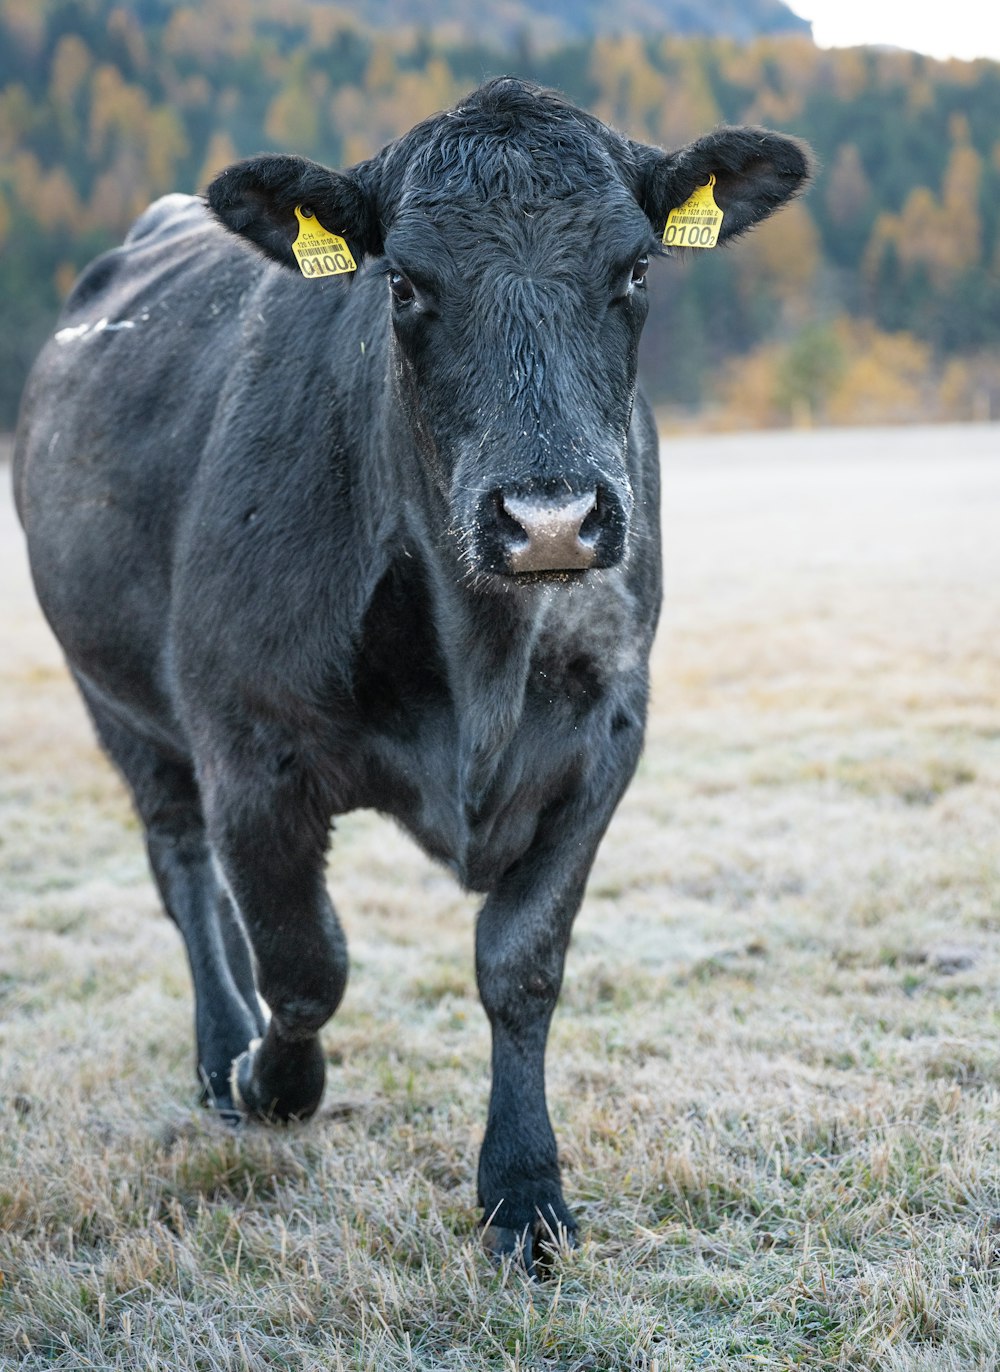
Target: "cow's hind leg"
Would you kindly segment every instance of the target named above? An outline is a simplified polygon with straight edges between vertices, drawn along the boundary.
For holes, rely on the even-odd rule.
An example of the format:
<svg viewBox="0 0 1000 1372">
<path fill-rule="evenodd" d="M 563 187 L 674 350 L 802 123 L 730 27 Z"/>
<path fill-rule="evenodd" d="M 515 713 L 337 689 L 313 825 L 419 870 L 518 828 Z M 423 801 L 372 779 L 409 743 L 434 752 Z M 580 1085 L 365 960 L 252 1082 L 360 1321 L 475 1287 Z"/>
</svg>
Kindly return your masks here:
<svg viewBox="0 0 1000 1372">
<path fill-rule="evenodd" d="M 264 1019 L 254 985 L 254 975 L 246 937 L 227 893 L 220 885 L 209 848 L 198 790 L 191 768 L 183 761 L 168 755 L 119 720 L 91 686 L 77 678 L 102 743 L 126 779 L 145 829 L 148 858 L 165 908 L 183 936 L 194 983 L 198 1076 L 205 1102 L 225 1113 L 235 1110 L 230 1091 L 230 1064 L 264 1029 Z"/>
</svg>

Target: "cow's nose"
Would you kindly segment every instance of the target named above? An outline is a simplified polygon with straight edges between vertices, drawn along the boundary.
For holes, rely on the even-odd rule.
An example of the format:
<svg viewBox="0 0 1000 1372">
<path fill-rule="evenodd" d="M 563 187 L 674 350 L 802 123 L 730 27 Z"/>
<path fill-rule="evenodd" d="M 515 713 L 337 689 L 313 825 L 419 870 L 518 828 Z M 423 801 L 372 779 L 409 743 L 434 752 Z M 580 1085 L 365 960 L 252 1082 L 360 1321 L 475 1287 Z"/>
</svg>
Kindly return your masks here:
<svg viewBox="0 0 1000 1372">
<path fill-rule="evenodd" d="M 554 496 L 501 494 L 502 511 L 517 528 L 508 528 L 507 551 L 508 569 L 512 573 L 583 570 L 591 566 L 596 557 L 599 528 L 584 528 L 586 521 L 597 510 L 598 500 L 596 491 L 567 496 Z"/>
</svg>

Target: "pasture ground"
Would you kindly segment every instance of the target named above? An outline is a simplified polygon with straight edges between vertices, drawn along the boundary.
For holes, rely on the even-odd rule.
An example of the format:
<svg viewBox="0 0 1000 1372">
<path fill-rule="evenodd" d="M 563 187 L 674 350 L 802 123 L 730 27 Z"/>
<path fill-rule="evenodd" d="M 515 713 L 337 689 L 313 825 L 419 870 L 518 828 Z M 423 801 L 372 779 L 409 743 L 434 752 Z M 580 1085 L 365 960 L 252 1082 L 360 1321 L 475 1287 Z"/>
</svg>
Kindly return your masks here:
<svg viewBox="0 0 1000 1372">
<path fill-rule="evenodd" d="M 586 1370 L 854 1368 L 939 1372 L 1000 1366 L 1000 429 L 984 427 L 670 440 L 664 447 L 667 605 L 655 655 L 653 712 L 645 761 L 602 849 L 576 933 L 550 1047 L 549 1098 L 583 1242 L 545 1286 L 489 1265 L 477 1247 L 474 1168 L 487 1100 L 488 1033 L 472 980 L 473 903 L 386 821 L 364 813 L 339 824 L 329 876 L 353 949 L 352 983 L 326 1034 L 330 1078 L 321 1115 L 303 1128 L 227 1132 L 194 1106 L 189 980 L 180 942 L 158 908 L 124 791 L 102 758 L 32 600 L 6 486 L 0 507 L 2 690 L 0 1005 L 0 1367 L 35 1369 L 361 1369 Z"/>
</svg>

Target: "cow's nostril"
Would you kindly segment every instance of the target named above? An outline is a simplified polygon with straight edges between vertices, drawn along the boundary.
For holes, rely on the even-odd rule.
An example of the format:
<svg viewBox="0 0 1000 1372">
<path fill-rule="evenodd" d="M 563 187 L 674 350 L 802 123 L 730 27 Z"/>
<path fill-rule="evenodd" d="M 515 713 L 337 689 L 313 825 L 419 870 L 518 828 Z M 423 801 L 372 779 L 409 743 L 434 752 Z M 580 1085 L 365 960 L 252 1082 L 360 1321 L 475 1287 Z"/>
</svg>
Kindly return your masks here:
<svg viewBox="0 0 1000 1372">
<path fill-rule="evenodd" d="M 551 497 L 501 494 L 500 505 L 503 513 L 516 527 L 516 533 L 508 527 L 511 537 L 508 548 L 508 566 L 512 573 L 572 570 L 584 570 L 592 564 L 596 556 L 597 520 L 591 522 L 592 527 L 583 529 L 598 508 L 597 491 L 575 495 Z"/>
<path fill-rule="evenodd" d="M 580 526 L 580 537 L 586 543 L 595 542 L 600 534 L 606 511 L 606 500 L 599 489 L 595 494 L 593 504 Z"/>
</svg>

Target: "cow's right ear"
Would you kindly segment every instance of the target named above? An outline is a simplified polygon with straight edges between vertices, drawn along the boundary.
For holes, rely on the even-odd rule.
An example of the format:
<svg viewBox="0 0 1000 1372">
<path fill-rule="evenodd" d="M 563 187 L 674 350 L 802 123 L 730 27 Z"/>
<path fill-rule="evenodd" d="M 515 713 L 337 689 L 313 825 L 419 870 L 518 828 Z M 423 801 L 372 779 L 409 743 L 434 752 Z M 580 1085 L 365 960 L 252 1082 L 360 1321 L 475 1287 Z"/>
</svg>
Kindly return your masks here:
<svg viewBox="0 0 1000 1372">
<path fill-rule="evenodd" d="M 308 206 L 324 229 L 345 239 L 358 263 L 364 255 L 379 255 L 383 249 L 382 236 L 375 207 L 357 175 L 335 171 L 297 156 L 263 155 L 243 160 L 225 169 L 209 184 L 206 194 L 210 208 L 225 227 L 255 244 L 268 256 L 289 268 L 298 269 L 290 247 L 298 233 L 295 206 Z"/>
</svg>

